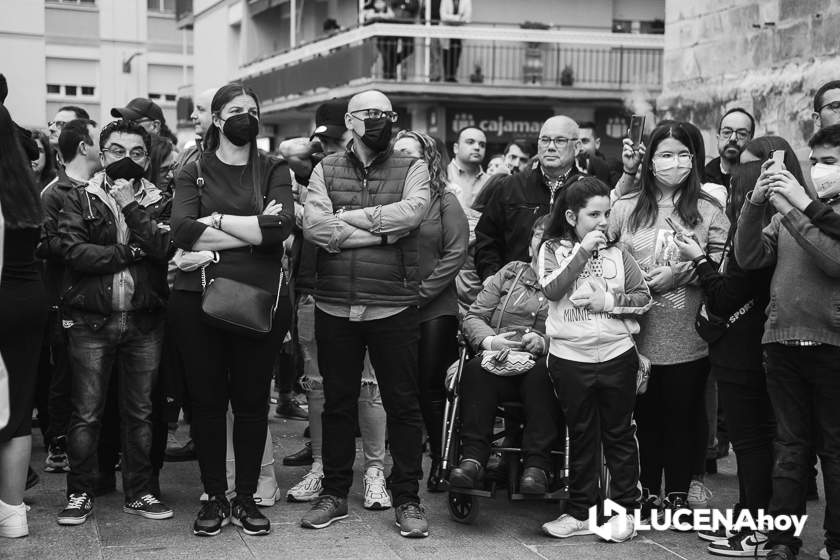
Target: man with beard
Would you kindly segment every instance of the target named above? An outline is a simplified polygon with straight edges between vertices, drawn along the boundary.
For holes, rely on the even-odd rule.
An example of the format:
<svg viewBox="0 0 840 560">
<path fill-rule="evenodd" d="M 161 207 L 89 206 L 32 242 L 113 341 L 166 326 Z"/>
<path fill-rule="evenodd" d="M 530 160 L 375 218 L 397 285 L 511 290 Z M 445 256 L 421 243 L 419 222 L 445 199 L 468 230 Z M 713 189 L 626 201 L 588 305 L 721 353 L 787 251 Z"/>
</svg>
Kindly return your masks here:
<svg viewBox="0 0 840 560">
<path fill-rule="evenodd" d="M 814 97 L 814 111 L 812 115 L 815 125 L 819 128 L 825 128 L 833 125 L 840 124 L 840 80 L 834 80 L 824 84 L 819 88 Z"/>
<path fill-rule="evenodd" d="M 304 204 L 303 229 L 305 239 L 318 247 L 314 288 L 315 310 L 315 334 L 325 399 L 322 416 L 324 477 L 323 490 L 310 511 L 301 520 L 302 527 L 320 529 L 348 516 L 347 497 L 353 481 L 353 464 L 356 452 L 354 435 L 365 351 L 369 351 L 386 413 L 393 467 L 391 488 L 398 526 L 403 537 L 428 537 L 428 523 L 418 495 L 421 469 L 423 421 L 421 416 L 418 385 L 419 301 L 419 257 L 418 228 L 428 209 L 430 198 L 430 177 L 425 161 L 392 153 L 390 142 L 393 124 L 398 119 L 389 99 L 380 91 L 368 90 L 351 98 L 343 121 L 353 137 L 345 151 L 327 156 L 312 172 Z"/>
<path fill-rule="evenodd" d="M 595 123 L 588 121 L 579 123 L 581 150 L 577 157 L 577 163 L 580 170 L 596 177 L 611 187 L 615 186 L 622 173 L 621 164 L 614 160 L 608 160 L 600 150 L 601 139 L 596 134 Z"/>
<path fill-rule="evenodd" d="M 732 169 L 738 165 L 740 156 L 748 142 L 753 138 L 755 131 L 755 118 L 743 108 L 737 107 L 727 111 L 720 120 L 718 130 L 718 148 L 720 156 L 710 161 L 705 167 L 705 181 L 722 185 L 729 189 Z"/>
</svg>

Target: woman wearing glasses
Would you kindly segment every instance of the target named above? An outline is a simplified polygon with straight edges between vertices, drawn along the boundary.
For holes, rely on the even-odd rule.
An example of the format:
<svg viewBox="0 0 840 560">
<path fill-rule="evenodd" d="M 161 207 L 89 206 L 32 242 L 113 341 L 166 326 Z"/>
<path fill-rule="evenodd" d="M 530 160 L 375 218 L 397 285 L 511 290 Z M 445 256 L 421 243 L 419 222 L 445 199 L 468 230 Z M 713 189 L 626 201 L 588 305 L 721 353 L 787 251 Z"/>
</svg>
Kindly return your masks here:
<svg viewBox="0 0 840 560">
<path fill-rule="evenodd" d="M 662 506 L 675 510 L 688 508 L 687 495 L 692 476 L 693 459 L 706 444 L 705 423 L 696 422 L 698 417 L 704 417 L 704 392 L 709 369 L 707 344 L 695 333 L 694 320 L 702 295 L 692 261 L 682 259 L 673 237 L 678 234 L 691 235 L 712 259 L 719 259 L 730 226 L 724 212 L 711 196 L 703 192 L 694 161 L 695 155 L 690 133 L 681 122 L 657 127 L 652 133 L 642 166 L 640 191 L 625 195 L 615 203 L 610 219 L 610 236 L 626 246 L 642 268 L 655 302 L 648 313 L 640 318 L 639 352 L 649 358 L 653 365 L 647 392 L 638 397 L 635 416 L 638 426 L 644 508 L 646 514 Z M 665 476 L 665 501 L 659 502 L 663 471 Z"/>
<path fill-rule="evenodd" d="M 177 274 L 169 308 L 169 326 L 179 333 L 187 387 L 193 410 L 193 429 L 203 486 L 210 499 L 203 505 L 194 524 L 194 535 L 213 536 L 232 520 L 250 535 L 265 535 L 270 531 L 270 522 L 259 512 L 254 500 L 266 436 L 270 385 L 274 360 L 292 319 L 287 284 L 282 268 L 283 242 L 294 227 L 293 201 L 288 166 L 258 151 L 256 144 L 260 114 L 257 95 L 244 85 L 233 83 L 219 89 L 211 102 L 212 125 L 205 135 L 206 150 L 199 160 L 186 166 L 177 177 L 172 223 L 175 246 L 192 254 L 192 261 L 202 266 L 184 266 Z M 277 304 L 270 334 L 258 338 L 209 325 L 202 311 L 202 288 L 214 279 L 231 279 L 276 295 Z M 236 463 L 235 498 L 229 503 L 226 493 L 226 416 L 229 401 L 234 413 L 233 442 Z"/>
</svg>

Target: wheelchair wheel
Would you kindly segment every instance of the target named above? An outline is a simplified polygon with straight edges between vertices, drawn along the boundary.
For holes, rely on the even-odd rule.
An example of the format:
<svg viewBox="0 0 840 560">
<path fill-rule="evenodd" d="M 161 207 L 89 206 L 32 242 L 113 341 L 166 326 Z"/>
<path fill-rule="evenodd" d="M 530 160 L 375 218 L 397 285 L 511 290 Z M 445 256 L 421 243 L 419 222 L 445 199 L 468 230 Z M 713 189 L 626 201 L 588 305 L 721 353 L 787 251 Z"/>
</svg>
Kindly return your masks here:
<svg viewBox="0 0 840 560">
<path fill-rule="evenodd" d="M 469 495 L 456 492 L 449 492 L 448 501 L 450 516 L 455 522 L 466 524 L 473 524 L 479 513 L 479 500 L 477 496 Z"/>
</svg>

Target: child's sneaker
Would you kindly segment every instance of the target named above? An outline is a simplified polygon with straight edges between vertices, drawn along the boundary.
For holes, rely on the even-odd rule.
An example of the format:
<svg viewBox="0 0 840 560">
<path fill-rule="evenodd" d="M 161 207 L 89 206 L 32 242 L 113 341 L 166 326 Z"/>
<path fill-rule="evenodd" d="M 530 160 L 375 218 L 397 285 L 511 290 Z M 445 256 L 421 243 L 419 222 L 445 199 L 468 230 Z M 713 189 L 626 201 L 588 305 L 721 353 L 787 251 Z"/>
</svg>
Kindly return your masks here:
<svg viewBox="0 0 840 560">
<path fill-rule="evenodd" d="M 385 478 L 382 469 L 377 467 L 370 467 L 364 475 L 364 508 L 370 510 L 383 510 L 391 507 L 391 499 L 386 488 Z"/>
</svg>

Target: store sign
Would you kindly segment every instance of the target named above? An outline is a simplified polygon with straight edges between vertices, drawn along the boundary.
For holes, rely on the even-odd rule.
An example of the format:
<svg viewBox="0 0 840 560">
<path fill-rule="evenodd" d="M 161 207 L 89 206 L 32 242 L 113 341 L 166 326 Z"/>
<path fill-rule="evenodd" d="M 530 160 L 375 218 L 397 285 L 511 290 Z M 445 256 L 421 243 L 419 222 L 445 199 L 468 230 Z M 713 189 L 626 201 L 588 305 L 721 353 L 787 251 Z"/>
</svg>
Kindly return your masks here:
<svg viewBox="0 0 840 560">
<path fill-rule="evenodd" d="M 541 110 L 474 110 L 466 108 L 451 108 L 447 110 L 448 132 L 447 137 L 453 140 L 459 130 L 472 125 L 485 131 L 489 143 L 509 142 L 516 139 L 525 139 L 534 140 L 539 134 L 542 124 L 553 114 L 549 109 Z"/>
</svg>

